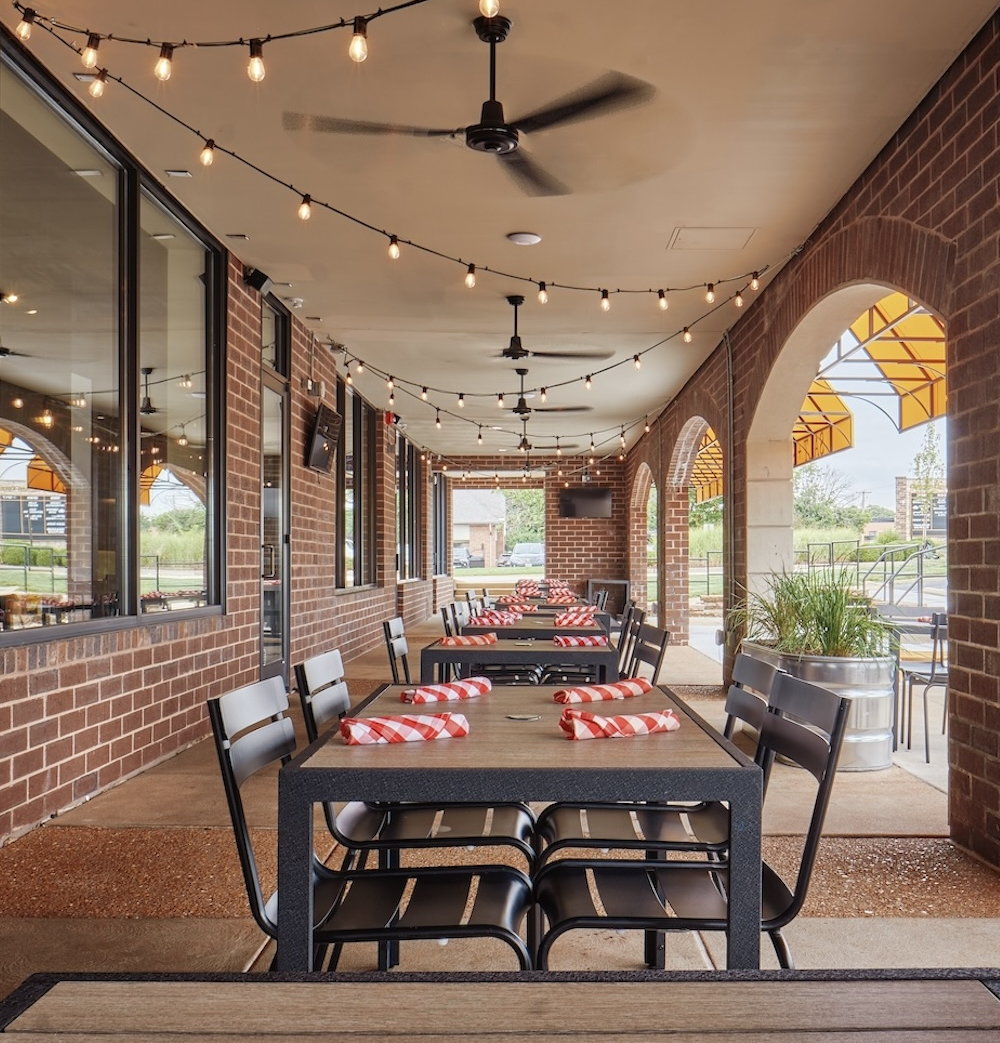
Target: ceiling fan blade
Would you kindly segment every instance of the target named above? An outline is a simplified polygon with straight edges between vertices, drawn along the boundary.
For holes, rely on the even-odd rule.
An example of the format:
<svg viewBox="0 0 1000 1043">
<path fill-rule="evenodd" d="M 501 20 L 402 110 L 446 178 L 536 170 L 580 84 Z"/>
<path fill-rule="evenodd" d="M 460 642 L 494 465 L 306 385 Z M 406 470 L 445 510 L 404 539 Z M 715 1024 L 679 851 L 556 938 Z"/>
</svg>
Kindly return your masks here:
<svg viewBox="0 0 1000 1043">
<path fill-rule="evenodd" d="M 544 170 L 529 156 L 523 148 L 518 148 L 513 151 L 497 156 L 498 160 L 511 178 L 526 194 L 536 196 L 555 196 L 569 194 L 571 190 L 564 184 Z"/>
<path fill-rule="evenodd" d="M 464 128 L 441 129 L 353 120 L 287 111 L 282 116 L 283 129 L 292 131 L 305 130 L 328 133 L 336 133 L 360 135 L 404 135 L 424 137 L 454 137 L 464 133 Z"/>
<path fill-rule="evenodd" d="M 554 452 L 557 450 L 571 450 L 580 448 L 580 445 L 575 443 L 560 443 L 560 445 L 547 445 L 543 446 L 537 445 L 532 446 L 534 451 L 550 452 Z"/>
<path fill-rule="evenodd" d="M 593 407 L 588 405 L 580 406 L 532 407 L 532 412 L 537 413 L 579 413 L 592 411 Z"/>
<path fill-rule="evenodd" d="M 612 358 L 614 353 L 609 351 L 581 352 L 576 352 L 542 351 L 532 350 L 528 353 L 533 357 L 584 360 L 602 361 Z"/>
<path fill-rule="evenodd" d="M 611 71 L 588 85 L 532 113 L 510 122 L 520 131 L 531 132 L 577 121 L 593 118 L 618 109 L 635 106 L 651 99 L 655 93 L 655 88 L 649 83 L 616 71 Z"/>
</svg>

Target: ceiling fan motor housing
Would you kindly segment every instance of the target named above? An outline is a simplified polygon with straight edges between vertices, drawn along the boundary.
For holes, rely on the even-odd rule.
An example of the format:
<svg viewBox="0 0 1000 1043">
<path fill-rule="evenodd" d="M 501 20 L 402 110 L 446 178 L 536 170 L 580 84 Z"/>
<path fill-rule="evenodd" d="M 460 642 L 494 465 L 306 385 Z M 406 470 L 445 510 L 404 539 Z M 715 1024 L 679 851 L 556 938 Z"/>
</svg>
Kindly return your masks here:
<svg viewBox="0 0 1000 1043">
<path fill-rule="evenodd" d="M 489 100 L 483 103 L 480 122 L 466 128 L 466 143 L 469 148 L 499 155 L 514 151 L 518 144 L 518 130 L 505 123 L 502 104 L 495 100 Z"/>
</svg>

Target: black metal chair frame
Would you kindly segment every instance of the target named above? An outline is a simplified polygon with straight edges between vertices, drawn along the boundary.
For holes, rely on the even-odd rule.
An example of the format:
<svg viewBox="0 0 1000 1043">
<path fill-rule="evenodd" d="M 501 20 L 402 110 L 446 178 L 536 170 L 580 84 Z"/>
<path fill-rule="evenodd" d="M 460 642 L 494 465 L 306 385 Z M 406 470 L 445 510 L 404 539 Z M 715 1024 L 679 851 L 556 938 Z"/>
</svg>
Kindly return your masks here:
<svg viewBox="0 0 1000 1043">
<path fill-rule="evenodd" d="M 647 931 L 646 959 L 649 966 L 663 966 L 663 931 L 726 931 L 728 865 L 708 861 L 610 860 L 567 859 L 550 862 L 534 878 L 536 901 L 549 926 L 538 942 L 535 965 L 545 971 L 551 946 L 564 932 L 574 929 L 627 929 Z M 814 866 L 851 703 L 849 699 L 779 671 L 771 688 L 768 712 L 764 715 L 757 759 L 763 765 L 769 757 L 782 756 L 810 772 L 817 784 L 813 809 L 794 883 L 790 888 L 767 863 L 762 863 L 762 931 L 770 935 L 780 966 L 790 969 L 794 964 L 782 930 L 802 910 Z M 600 898 L 599 908 L 590 889 L 593 884 Z"/>
<path fill-rule="evenodd" d="M 949 682 L 947 656 L 947 614 L 934 612 L 931 616 L 930 631 L 930 653 L 927 662 L 909 663 L 900 659 L 900 668 L 902 676 L 902 707 L 899 715 L 906 718 L 906 745 L 909 750 L 912 744 L 913 693 L 915 687 L 922 686 L 922 696 L 924 723 L 925 762 L 930 763 L 930 742 L 928 692 L 931 688 L 940 687 L 945 689 L 945 704 L 942 725 L 942 734 L 946 731 L 948 706 L 947 691 Z"/>
<path fill-rule="evenodd" d="M 383 621 L 383 631 L 389 659 L 389 663 L 394 683 L 412 683 L 408 659 L 408 648 L 404 630 L 404 623 L 402 617 L 394 617 Z M 402 666 L 402 680 L 399 672 Z"/>
<path fill-rule="evenodd" d="M 452 866 L 427 869 L 332 869 L 313 858 L 314 956 L 319 967 L 330 950 L 334 968 L 342 945 L 348 942 L 396 943 L 414 939 L 493 937 L 506 942 L 516 953 L 520 970 L 531 969 L 531 953 L 517 931 L 531 903 L 530 880 L 515 868 L 494 865 Z M 270 677 L 207 702 L 243 876 L 254 919 L 266 934 L 277 938 L 277 891 L 265 900 L 240 792 L 243 783 L 267 767 L 288 761 L 295 749 L 294 729 L 287 715 L 288 699 L 281 678 Z M 475 887 L 471 913 L 465 913 Z"/>
<path fill-rule="evenodd" d="M 652 670 L 651 679 L 654 684 L 658 683 L 660 673 L 670 639 L 670 631 L 643 622 L 638 628 L 631 650 L 626 675 L 631 677 L 638 676 L 640 665 L 648 665 Z"/>
</svg>

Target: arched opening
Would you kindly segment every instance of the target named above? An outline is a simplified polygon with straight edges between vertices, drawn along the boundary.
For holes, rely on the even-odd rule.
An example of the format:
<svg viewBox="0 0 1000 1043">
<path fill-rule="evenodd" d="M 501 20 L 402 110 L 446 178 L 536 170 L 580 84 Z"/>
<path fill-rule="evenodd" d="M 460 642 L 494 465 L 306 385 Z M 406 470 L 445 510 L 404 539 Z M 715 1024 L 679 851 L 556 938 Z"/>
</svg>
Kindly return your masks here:
<svg viewBox="0 0 1000 1043">
<path fill-rule="evenodd" d="M 662 585 L 659 580 L 657 558 L 650 564 L 649 522 L 650 498 L 652 493 L 655 540 L 655 546 L 659 546 L 660 522 L 658 518 L 657 502 L 653 472 L 646 463 L 641 463 L 633 479 L 629 512 L 629 555 L 632 565 L 630 572 L 630 595 L 651 621 L 662 618 L 660 599 L 662 595 Z"/>
</svg>

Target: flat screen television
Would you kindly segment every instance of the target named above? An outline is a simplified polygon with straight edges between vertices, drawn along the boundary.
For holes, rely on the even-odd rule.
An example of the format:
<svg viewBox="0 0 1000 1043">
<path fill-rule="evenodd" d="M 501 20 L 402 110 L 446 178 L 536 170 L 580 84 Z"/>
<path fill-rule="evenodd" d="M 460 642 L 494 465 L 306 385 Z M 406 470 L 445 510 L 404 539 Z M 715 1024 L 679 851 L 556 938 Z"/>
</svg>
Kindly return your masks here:
<svg viewBox="0 0 1000 1043">
<path fill-rule="evenodd" d="M 559 516 L 563 518 L 610 518 L 612 514 L 612 490 L 608 488 L 587 486 L 580 488 L 560 488 L 559 503 Z"/>
<path fill-rule="evenodd" d="M 317 411 L 307 446 L 306 466 L 321 473 L 330 473 L 333 468 L 342 428 L 342 416 L 331 408 L 321 404 Z"/>
</svg>

